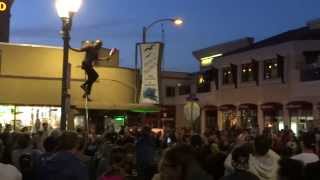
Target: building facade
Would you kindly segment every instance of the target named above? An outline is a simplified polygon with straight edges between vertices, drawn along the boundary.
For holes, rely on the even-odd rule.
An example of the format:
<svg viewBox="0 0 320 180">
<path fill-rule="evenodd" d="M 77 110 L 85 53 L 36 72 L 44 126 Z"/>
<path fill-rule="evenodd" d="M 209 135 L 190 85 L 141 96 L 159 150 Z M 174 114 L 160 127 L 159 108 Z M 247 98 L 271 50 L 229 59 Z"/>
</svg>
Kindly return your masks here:
<svg viewBox="0 0 320 180">
<path fill-rule="evenodd" d="M 62 48 L 58 47 L 4 43 L 0 43 L 0 123 L 2 127 L 6 124 L 12 124 L 17 127 L 31 127 L 38 119 L 42 122 L 48 122 L 53 128 L 59 127 L 60 117 L 61 88 L 62 66 Z M 96 69 L 99 75 L 98 81 L 93 85 L 92 96 L 93 101 L 88 103 L 88 108 L 94 110 L 127 111 L 132 109 L 139 108 L 135 103 L 136 89 L 136 71 L 128 68 L 117 67 L 117 62 L 110 66 L 97 66 Z M 80 67 L 82 61 L 85 53 L 80 53 L 70 52 L 69 58 L 71 78 L 69 86 L 70 102 L 71 109 L 70 120 L 68 124 L 69 128 L 73 128 L 75 123 L 81 123 L 72 121 L 74 117 L 85 109 L 85 101 L 82 97 L 83 92 L 80 86 L 86 78 L 84 72 Z M 103 122 L 104 115 L 102 113 L 101 118 Z"/>
<path fill-rule="evenodd" d="M 164 95 L 164 104 L 171 105 L 175 105 L 177 114 L 176 121 L 176 126 L 184 126 L 189 124 L 183 116 L 183 107 L 186 102 L 187 95 L 177 94 L 181 90 L 182 84 L 188 84 L 190 91 L 198 97 L 201 108 L 200 124 L 202 133 L 208 128 L 228 129 L 232 127 L 251 128 L 256 128 L 261 131 L 265 128 L 272 128 L 276 130 L 282 129 L 286 126 L 290 128 L 296 133 L 319 125 L 320 105 L 320 30 L 317 22 L 311 22 L 308 26 L 286 32 L 266 39 L 258 42 L 254 42 L 253 38 L 246 38 L 221 44 L 195 51 L 193 54 L 200 64 L 200 72 L 194 73 L 188 82 L 179 82 L 177 78 L 175 89 L 172 84 L 164 84 L 165 88 L 172 87 L 171 90 L 176 92 L 175 96 Z"/>
</svg>

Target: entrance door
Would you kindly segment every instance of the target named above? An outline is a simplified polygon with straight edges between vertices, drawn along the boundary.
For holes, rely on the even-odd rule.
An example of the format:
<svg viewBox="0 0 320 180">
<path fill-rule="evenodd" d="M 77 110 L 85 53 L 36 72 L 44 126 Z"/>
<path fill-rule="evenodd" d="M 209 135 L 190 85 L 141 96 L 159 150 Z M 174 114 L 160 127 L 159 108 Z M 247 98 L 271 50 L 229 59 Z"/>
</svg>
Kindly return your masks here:
<svg viewBox="0 0 320 180">
<path fill-rule="evenodd" d="M 216 131 L 218 128 L 217 114 L 217 110 L 207 110 L 206 112 L 205 110 L 206 124 L 206 128 L 211 130 L 215 129 Z"/>
</svg>

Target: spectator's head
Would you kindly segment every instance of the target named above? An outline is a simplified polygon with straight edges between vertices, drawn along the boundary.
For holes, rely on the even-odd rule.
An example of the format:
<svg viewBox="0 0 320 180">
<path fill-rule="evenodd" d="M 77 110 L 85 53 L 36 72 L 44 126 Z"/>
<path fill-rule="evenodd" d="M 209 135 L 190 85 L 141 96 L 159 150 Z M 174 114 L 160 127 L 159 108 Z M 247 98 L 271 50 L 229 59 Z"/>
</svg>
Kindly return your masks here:
<svg viewBox="0 0 320 180">
<path fill-rule="evenodd" d="M 162 180 L 184 179 L 187 179 L 188 174 L 190 173 L 190 167 L 193 166 L 193 167 L 197 166 L 197 162 L 195 156 L 195 154 L 192 147 L 187 145 L 184 145 L 180 144 L 182 145 L 177 145 L 170 147 L 172 148 L 167 149 L 163 155 L 159 165 L 160 176 Z"/>
<path fill-rule="evenodd" d="M 78 133 L 72 132 L 63 132 L 61 136 L 58 139 L 58 146 L 57 150 L 60 151 L 67 151 L 76 150 L 78 148 L 79 144 L 79 138 L 77 134 Z"/>
<path fill-rule="evenodd" d="M 302 135 L 302 140 L 304 149 L 313 149 L 315 144 L 315 137 L 313 133 L 307 132 Z"/>
<path fill-rule="evenodd" d="M 141 135 L 150 135 L 151 133 L 151 128 L 147 126 L 144 126 L 142 129 L 141 133 L 143 134 Z"/>
<path fill-rule="evenodd" d="M 280 159 L 279 162 L 279 168 L 278 173 L 279 179 L 290 180 L 302 180 L 303 178 L 303 163 L 300 161 L 288 158 L 284 158 L 286 159 Z"/>
<path fill-rule="evenodd" d="M 201 147 L 202 145 L 202 139 L 200 135 L 192 135 L 190 140 L 190 144 L 194 147 Z"/>
<path fill-rule="evenodd" d="M 48 130 L 48 124 L 49 123 L 45 122 L 43 123 L 42 124 L 43 130 L 46 131 Z"/>
<path fill-rule="evenodd" d="M 46 152 L 55 152 L 55 151 L 57 147 L 58 143 L 56 138 L 52 136 L 50 136 L 46 138 L 43 143 L 43 146 Z"/>
<path fill-rule="evenodd" d="M 249 164 L 250 146 L 248 144 L 244 144 L 234 149 L 232 153 L 232 165 L 235 169 L 240 170 L 245 170 L 249 169 Z"/>
<path fill-rule="evenodd" d="M 24 149 L 28 147 L 31 143 L 31 137 L 27 134 L 19 134 L 17 138 L 17 141 L 18 149 Z"/>
<path fill-rule="evenodd" d="M 255 150 L 255 154 L 259 156 L 262 156 L 266 155 L 270 148 L 271 148 L 272 142 L 271 138 L 270 138 L 266 136 L 261 135 L 256 137 L 254 142 Z"/>
</svg>

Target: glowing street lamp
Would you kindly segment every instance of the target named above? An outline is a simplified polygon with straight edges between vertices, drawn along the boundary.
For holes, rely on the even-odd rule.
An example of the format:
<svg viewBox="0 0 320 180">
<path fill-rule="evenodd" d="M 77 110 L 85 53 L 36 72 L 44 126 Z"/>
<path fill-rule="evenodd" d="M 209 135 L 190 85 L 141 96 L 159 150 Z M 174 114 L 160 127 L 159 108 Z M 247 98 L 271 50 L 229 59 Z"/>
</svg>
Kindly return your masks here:
<svg viewBox="0 0 320 180">
<path fill-rule="evenodd" d="M 72 19 L 75 13 L 80 9 L 82 2 L 82 0 L 56 0 L 55 3 L 56 9 L 59 17 L 61 18 L 62 22 L 62 31 L 61 31 L 63 42 L 63 67 L 62 82 L 61 103 L 61 108 L 62 106 L 61 112 L 60 129 L 62 130 L 66 130 L 66 123 L 70 108 L 70 96 L 68 93 L 68 85 L 70 81 L 70 75 L 68 65 L 69 48 L 70 36 L 70 32 L 72 25 Z"/>
<path fill-rule="evenodd" d="M 149 25 L 148 26 L 144 26 L 143 29 L 142 38 L 142 42 L 145 43 L 146 41 L 146 39 L 147 31 L 154 25 L 161 22 L 167 22 L 165 21 L 171 22 L 176 26 L 180 26 L 185 22 L 180 18 L 163 18 L 165 19 L 160 19 L 153 22 Z"/>
</svg>

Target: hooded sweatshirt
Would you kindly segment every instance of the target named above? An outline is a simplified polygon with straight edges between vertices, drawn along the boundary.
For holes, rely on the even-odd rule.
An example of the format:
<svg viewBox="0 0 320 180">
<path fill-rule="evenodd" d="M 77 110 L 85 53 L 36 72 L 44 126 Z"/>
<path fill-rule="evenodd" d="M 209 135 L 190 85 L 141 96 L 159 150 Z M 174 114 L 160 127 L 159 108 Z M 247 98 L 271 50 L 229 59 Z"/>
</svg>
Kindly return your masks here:
<svg viewBox="0 0 320 180">
<path fill-rule="evenodd" d="M 278 154 L 271 150 L 269 150 L 267 154 L 263 156 L 254 156 L 250 154 L 249 161 L 249 167 L 248 171 L 259 177 L 260 180 L 277 180 L 277 174 L 279 167 L 278 162 L 280 158 Z M 227 175 L 229 171 L 230 174 L 230 170 L 233 171 L 233 168 L 231 164 L 231 154 L 230 154 L 225 161 L 225 167 L 227 171 L 226 170 Z"/>
</svg>

